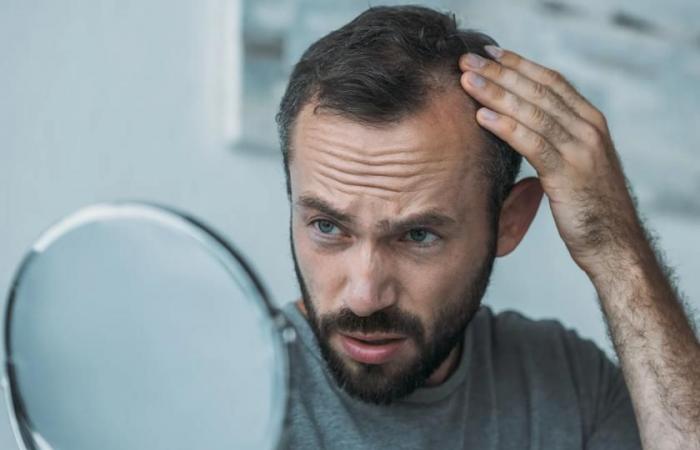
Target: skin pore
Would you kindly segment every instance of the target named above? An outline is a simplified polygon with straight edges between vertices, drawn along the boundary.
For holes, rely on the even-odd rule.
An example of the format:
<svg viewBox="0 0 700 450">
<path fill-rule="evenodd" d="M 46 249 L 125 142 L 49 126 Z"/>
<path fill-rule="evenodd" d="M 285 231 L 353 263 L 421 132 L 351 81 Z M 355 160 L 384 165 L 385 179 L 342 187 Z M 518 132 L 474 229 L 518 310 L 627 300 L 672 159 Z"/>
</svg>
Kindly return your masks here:
<svg viewBox="0 0 700 450">
<path fill-rule="evenodd" d="M 477 309 L 487 285 L 494 257 L 508 254 L 517 246 L 535 215 L 542 193 L 539 183 L 531 177 L 516 184 L 503 206 L 497 232 L 492 230 L 487 208 L 487 185 L 481 175 L 479 160 L 485 141 L 474 119 L 475 109 L 464 93 L 455 88 L 437 92 L 422 110 L 398 122 L 382 125 L 367 125 L 315 107 L 311 102 L 299 112 L 291 139 L 293 154 L 290 164 L 292 214 L 291 221 L 293 255 L 303 295 L 297 306 L 309 320 L 336 380 L 352 395 L 376 403 L 387 403 L 421 386 L 435 386 L 445 381 L 459 363 L 463 330 Z M 358 331 L 370 333 L 393 332 L 403 342 L 393 358 L 380 364 L 364 364 L 350 357 L 342 343 L 341 333 Z"/>
</svg>

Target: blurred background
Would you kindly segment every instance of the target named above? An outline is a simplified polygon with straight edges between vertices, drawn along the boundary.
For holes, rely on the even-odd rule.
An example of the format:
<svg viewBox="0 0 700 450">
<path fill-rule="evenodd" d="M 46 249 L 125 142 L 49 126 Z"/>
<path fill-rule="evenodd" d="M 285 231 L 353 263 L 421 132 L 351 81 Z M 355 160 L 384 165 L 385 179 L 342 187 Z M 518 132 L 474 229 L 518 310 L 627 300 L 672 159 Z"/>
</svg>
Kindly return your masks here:
<svg viewBox="0 0 700 450">
<path fill-rule="evenodd" d="M 298 297 L 288 241 L 288 209 L 274 115 L 292 65 L 312 41 L 349 20 L 368 6 L 400 2 L 228 0 L 168 1 L 162 0 L 78 0 L 59 2 L 0 0 L 0 292 L 3 306 L 15 270 L 26 250 L 46 227 L 80 207 L 94 202 L 122 199 L 157 201 L 192 213 L 219 230 L 246 255 L 279 305 Z M 607 115 L 616 145 L 648 226 L 654 231 L 691 309 L 700 308 L 700 159 L 697 155 L 700 136 L 700 3 L 695 0 L 553 0 L 423 1 L 424 5 L 455 12 L 463 27 L 479 29 L 493 36 L 499 43 L 562 72 Z M 495 310 L 516 309 L 533 318 L 555 318 L 612 353 L 592 286 L 571 260 L 556 231 L 545 200 L 525 240 L 513 254 L 498 260 L 486 300 Z M 15 448 L 4 408 L 0 414 L 0 448 Z M 521 176 L 534 174 L 528 165 Z"/>
</svg>

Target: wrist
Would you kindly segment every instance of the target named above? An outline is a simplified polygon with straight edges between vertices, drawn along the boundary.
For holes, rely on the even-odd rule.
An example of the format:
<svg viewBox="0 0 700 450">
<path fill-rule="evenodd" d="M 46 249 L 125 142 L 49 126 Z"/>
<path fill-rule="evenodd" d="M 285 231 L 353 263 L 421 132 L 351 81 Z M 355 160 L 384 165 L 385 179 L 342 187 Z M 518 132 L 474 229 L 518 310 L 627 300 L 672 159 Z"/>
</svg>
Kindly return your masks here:
<svg viewBox="0 0 700 450">
<path fill-rule="evenodd" d="M 594 257 L 590 258 L 579 265 L 586 273 L 598 291 L 612 289 L 632 283 L 637 284 L 641 281 L 652 277 L 654 272 L 658 272 L 659 266 L 653 249 L 650 243 L 645 239 L 628 245 L 612 246 Z"/>
</svg>

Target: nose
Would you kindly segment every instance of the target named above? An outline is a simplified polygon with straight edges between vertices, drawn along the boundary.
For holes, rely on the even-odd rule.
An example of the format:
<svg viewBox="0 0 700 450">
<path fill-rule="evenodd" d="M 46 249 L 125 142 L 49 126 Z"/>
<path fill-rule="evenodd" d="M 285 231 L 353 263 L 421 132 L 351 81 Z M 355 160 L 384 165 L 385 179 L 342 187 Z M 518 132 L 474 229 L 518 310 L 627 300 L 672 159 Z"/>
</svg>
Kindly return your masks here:
<svg viewBox="0 0 700 450">
<path fill-rule="evenodd" d="M 392 265 L 384 256 L 379 249 L 369 243 L 358 247 L 357 251 L 347 261 L 349 274 L 344 297 L 344 304 L 358 316 L 365 317 L 395 304 L 397 300 L 396 286 L 393 280 Z"/>
</svg>

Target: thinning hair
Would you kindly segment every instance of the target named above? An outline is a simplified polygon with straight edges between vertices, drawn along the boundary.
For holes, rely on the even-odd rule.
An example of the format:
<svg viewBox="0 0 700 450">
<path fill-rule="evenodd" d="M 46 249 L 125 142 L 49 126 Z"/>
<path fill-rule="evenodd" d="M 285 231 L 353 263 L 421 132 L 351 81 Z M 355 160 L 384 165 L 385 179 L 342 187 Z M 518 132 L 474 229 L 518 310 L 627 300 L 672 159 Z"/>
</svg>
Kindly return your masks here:
<svg viewBox="0 0 700 450">
<path fill-rule="evenodd" d="M 457 61 L 462 54 L 472 52 L 490 58 L 484 49 L 485 45 L 498 45 L 492 38 L 478 31 L 459 28 L 455 16 L 419 6 L 383 6 L 370 8 L 345 25 L 319 39 L 308 48 L 294 67 L 276 117 L 285 172 L 287 192 L 291 196 L 289 168 L 292 157 L 290 139 L 296 119 L 304 105 L 314 103 L 315 108 L 333 112 L 354 121 L 372 125 L 388 124 L 400 121 L 424 108 L 436 92 L 441 92 L 451 86 L 459 87 L 460 69 Z M 504 199 L 510 191 L 520 170 L 522 157 L 506 143 L 480 126 L 484 140 L 484 151 L 479 159 L 484 177 L 489 186 L 489 208 L 495 221 Z M 480 106 L 471 97 L 465 96 L 476 106 Z"/>
</svg>

